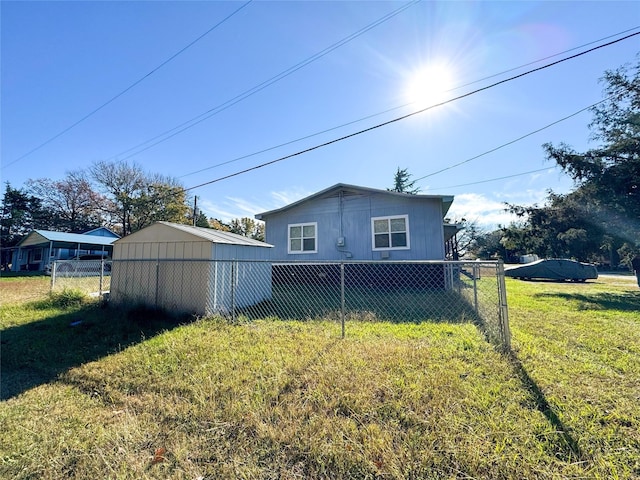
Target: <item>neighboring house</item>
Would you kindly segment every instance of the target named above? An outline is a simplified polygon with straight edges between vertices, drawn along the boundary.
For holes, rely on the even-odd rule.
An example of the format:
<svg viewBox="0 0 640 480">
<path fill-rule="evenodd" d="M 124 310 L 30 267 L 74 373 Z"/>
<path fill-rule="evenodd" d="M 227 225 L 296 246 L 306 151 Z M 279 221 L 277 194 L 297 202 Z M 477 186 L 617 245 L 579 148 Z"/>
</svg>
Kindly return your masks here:
<svg viewBox="0 0 640 480">
<path fill-rule="evenodd" d="M 53 261 L 75 258 L 85 255 L 99 255 L 109 258 L 113 250 L 113 242 L 121 237 L 105 227 L 101 227 L 81 234 L 60 232 L 44 230 L 33 230 L 13 248 L 11 271 L 44 271 Z"/>
<path fill-rule="evenodd" d="M 340 183 L 279 209 L 257 214 L 256 218 L 266 222 L 266 242 L 275 246 L 271 259 L 283 261 L 390 260 L 444 260 L 446 256 L 445 243 L 453 237 L 458 230 L 456 225 L 445 225 L 443 220 L 453 201 L 453 196 L 443 195 L 415 195 L 344 184 Z"/>
</svg>

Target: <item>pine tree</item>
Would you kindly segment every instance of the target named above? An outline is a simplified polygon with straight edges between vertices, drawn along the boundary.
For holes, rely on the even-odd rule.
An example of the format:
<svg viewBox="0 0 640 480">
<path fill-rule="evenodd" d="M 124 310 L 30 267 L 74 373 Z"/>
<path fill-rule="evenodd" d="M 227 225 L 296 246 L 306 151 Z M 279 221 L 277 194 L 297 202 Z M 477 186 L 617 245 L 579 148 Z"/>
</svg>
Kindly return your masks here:
<svg viewBox="0 0 640 480">
<path fill-rule="evenodd" d="M 414 187 L 416 181 L 411 181 L 411 175 L 406 168 L 401 170 L 399 166 L 394 176 L 394 184 L 393 188 L 386 189 L 389 191 L 411 194 L 416 194 L 420 192 L 420 187 Z"/>
</svg>

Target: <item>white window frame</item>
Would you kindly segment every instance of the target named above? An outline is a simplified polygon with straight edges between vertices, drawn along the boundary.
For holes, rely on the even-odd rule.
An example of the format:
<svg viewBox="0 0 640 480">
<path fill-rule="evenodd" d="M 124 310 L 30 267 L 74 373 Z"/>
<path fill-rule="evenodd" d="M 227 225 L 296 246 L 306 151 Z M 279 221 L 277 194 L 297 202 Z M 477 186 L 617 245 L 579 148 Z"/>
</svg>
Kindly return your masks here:
<svg viewBox="0 0 640 480">
<path fill-rule="evenodd" d="M 287 248 L 289 254 L 313 254 L 317 253 L 318 249 L 318 233 L 317 222 L 309 222 L 305 223 L 288 224 L 287 228 L 288 232 L 287 237 Z M 315 234 L 313 238 L 314 240 L 314 250 L 304 250 L 304 236 L 300 237 L 302 250 L 291 250 L 291 231 L 293 227 L 301 227 L 302 233 L 305 226 L 313 226 Z M 306 238 L 312 238 L 311 236 Z"/>
<path fill-rule="evenodd" d="M 371 217 L 371 232 L 372 250 L 375 251 L 402 250 L 410 250 L 410 234 L 409 219 L 407 214 L 403 215 L 394 215 L 375 217 Z M 391 240 L 392 242 L 390 227 L 391 220 L 400 219 L 400 218 L 404 219 L 405 223 L 406 246 L 396 247 L 391 246 Z M 376 233 L 375 232 L 375 221 L 379 221 L 382 220 L 387 220 L 389 227 L 389 232 L 387 233 L 389 236 L 389 247 L 376 247 L 375 240 Z"/>
</svg>

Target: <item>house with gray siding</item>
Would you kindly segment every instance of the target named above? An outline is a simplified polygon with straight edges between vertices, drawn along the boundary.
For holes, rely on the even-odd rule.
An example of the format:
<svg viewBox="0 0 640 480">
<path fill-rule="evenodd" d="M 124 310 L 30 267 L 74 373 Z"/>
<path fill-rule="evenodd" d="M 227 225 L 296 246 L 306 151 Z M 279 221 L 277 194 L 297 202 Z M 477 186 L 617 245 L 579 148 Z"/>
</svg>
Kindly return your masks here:
<svg viewBox="0 0 640 480">
<path fill-rule="evenodd" d="M 415 195 L 340 183 L 281 208 L 256 215 L 257 219 L 265 221 L 266 242 L 274 246 L 271 259 L 279 261 L 335 261 L 346 260 L 369 261 L 400 261 L 445 260 L 445 242 L 455 233 L 457 229 L 445 229 L 444 219 L 453 201 L 453 196 L 441 195 Z"/>
</svg>

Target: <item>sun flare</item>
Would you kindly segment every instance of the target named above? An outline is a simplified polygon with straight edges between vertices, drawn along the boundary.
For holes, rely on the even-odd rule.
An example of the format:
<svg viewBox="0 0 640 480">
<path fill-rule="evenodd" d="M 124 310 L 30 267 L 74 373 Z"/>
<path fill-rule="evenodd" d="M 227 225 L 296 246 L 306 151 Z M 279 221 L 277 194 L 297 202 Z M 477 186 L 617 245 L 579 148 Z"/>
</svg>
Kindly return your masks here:
<svg viewBox="0 0 640 480">
<path fill-rule="evenodd" d="M 445 65 L 439 64 L 434 64 L 426 67 L 418 71 L 413 73 L 407 84 L 405 92 L 405 97 L 408 102 L 423 108 L 438 104 L 448 99 L 452 95 L 450 91 L 454 86 L 454 75 L 451 69 Z"/>
</svg>

